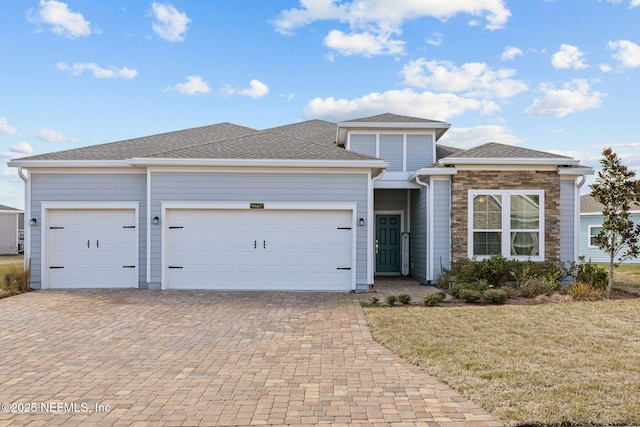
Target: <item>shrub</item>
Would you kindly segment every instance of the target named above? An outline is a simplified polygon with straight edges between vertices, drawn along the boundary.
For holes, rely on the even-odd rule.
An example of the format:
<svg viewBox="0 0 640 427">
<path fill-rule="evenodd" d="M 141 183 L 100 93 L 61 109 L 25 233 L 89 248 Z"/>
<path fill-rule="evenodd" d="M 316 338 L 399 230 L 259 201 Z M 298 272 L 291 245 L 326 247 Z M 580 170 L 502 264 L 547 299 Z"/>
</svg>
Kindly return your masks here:
<svg viewBox="0 0 640 427">
<path fill-rule="evenodd" d="M 553 291 L 557 289 L 558 285 L 554 278 L 537 276 L 533 276 L 526 279 L 520 288 L 520 296 L 527 298 L 531 298 L 535 297 L 539 295 L 551 295 Z"/>
<path fill-rule="evenodd" d="M 369 300 L 371 305 L 373 306 L 377 306 L 379 304 L 379 300 L 378 298 L 374 296 L 375 297 L 370 298 L 370 300 Z"/>
<path fill-rule="evenodd" d="M 451 288 L 450 293 L 453 296 L 458 299 L 462 299 L 460 296 L 460 292 L 464 290 L 474 290 L 479 292 L 480 294 L 488 289 L 489 289 L 487 284 L 483 282 L 474 282 L 472 283 L 458 283 Z"/>
<path fill-rule="evenodd" d="M 424 306 L 432 307 L 437 305 L 444 301 L 445 297 L 446 299 L 446 294 L 443 292 L 438 292 L 436 293 L 429 293 L 424 296 L 423 301 L 422 301 Z"/>
<path fill-rule="evenodd" d="M 509 295 L 506 290 L 498 289 L 488 289 L 482 294 L 482 298 L 487 302 L 491 304 L 502 305 L 509 299 Z"/>
<path fill-rule="evenodd" d="M 472 303 L 480 301 L 482 297 L 482 295 L 481 291 L 467 288 L 468 289 L 461 289 L 458 293 L 458 298 L 468 303 Z"/>
<path fill-rule="evenodd" d="M 575 281 L 577 282 L 572 283 L 568 288 L 569 295 L 578 300 L 593 300 L 602 299 L 606 290 L 592 285 L 588 283 L 580 281 Z"/>
<path fill-rule="evenodd" d="M 483 260 L 478 263 L 478 280 L 485 280 L 490 285 L 498 287 L 503 286 L 512 276 L 512 272 L 517 268 L 520 263 L 519 261 L 509 259 L 501 255 L 494 255 L 489 258 Z"/>
<path fill-rule="evenodd" d="M 589 285 L 594 288 L 605 290 L 608 283 L 608 273 L 602 268 L 594 264 L 589 263 L 585 263 L 582 257 L 580 263 L 576 267 L 576 282 L 581 282 Z"/>
<path fill-rule="evenodd" d="M 30 273 L 28 269 L 25 269 L 14 266 L 11 266 L 8 272 L 4 275 L 3 282 L 4 288 L 13 294 L 20 293 L 29 292 L 29 279 Z"/>
<path fill-rule="evenodd" d="M 397 298 L 400 303 L 406 305 L 410 304 L 412 299 L 413 298 L 409 295 L 404 293 L 403 294 L 399 294 Z"/>
<path fill-rule="evenodd" d="M 387 304 L 387 305 L 391 306 L 395 306 L 395 305 L 397 301 L 397 297 L 394 295 L 387 295 L 385 299 Z"/>
</svg>

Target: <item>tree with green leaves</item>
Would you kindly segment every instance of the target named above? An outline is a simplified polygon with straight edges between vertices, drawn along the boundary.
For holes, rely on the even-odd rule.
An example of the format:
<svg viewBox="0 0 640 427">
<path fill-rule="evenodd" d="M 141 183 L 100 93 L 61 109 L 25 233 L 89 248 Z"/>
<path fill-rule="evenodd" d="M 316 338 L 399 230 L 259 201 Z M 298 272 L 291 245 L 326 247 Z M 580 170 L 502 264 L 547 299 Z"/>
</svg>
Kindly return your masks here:
<svg viewBox="0 0 640 427">
<path fill-rule="evenodd" d="M 595 183 L 591 185 L 592 197 L 603 206 L 603 221 L 602 230 L 595 238 L 595 242 L 598 247 L 609 255 L 609 279 L 607 287 L 607 294 L 610 294 L 612 288 L 614 267 L 624 260 L 633 259 L 640 255 L 640 224 L 635 224 L 630 217 L 631 207 L 640 202 L 640 181 L 635 178 L 636 173 L 623 164 L 620 158 L 609 147 L 603 151 L 603 158 L 600 162 L 603 168 L 598 172 Z"/>
</svg>

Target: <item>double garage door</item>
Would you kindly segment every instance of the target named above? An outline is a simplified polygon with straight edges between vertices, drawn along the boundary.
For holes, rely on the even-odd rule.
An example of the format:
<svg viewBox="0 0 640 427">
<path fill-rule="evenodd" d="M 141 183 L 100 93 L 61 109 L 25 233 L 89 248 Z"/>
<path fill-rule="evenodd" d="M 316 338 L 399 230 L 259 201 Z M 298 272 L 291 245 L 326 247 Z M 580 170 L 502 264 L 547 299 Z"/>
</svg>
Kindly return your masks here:
<svg viewBox="0 0 640 427">
<path fill-rule="evenodd" d="M 352 284 L 352 212 L 337 210 L 316 211 L 302 210 L 248 210 L 206 209 L 167 209 L 164 228 L 165 237 L 164 280 L 166 289 L 230 289 L 263 290 L 350 291 Z"/>
<path fill-rule="evenodd" d="M 162 263 L 164 288 L 169 289 L 295 290 L 322 291 L 350 291 L 353 283 L 353 235 L 351 210 L 283 210 L 167 209 L 162 227 L 163 239 Z M 44 288 L 107 288 L 138 287 L 140 273 L 139 266 L 137 209 L 49 209 L 44 231 L 45 235 L 43 273 Z"/>
</svg>

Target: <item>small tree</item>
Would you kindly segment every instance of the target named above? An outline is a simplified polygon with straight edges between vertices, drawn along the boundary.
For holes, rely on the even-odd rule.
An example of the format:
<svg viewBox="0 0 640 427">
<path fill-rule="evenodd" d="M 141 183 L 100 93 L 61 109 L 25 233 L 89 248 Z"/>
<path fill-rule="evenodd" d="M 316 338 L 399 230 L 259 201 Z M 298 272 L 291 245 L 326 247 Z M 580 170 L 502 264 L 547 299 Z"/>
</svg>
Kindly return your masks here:
<svg viewBox="0 0 640 427">
<path fill-rule="evenodd" d="M 603 150 L 604 157 L 600 162 L 602 166 L 602 170 L 598 172 L 596 182 L 591 185 L 593 198 L 603 206 L 603 226 L 601 231 L 595 238 L 595 244 L 609 255 L 609 279 L 606 291 L 610 294 L 613 284 L 613 269 L 619 262 L 640 256 L 640 224 L 634 224 L 630 217 L 629 212 L 633 204 L 640 203 L 640 181 L 635 179 L 635 172 L 621 164 L 621 159 L 609 148 Z"/>
</svg>

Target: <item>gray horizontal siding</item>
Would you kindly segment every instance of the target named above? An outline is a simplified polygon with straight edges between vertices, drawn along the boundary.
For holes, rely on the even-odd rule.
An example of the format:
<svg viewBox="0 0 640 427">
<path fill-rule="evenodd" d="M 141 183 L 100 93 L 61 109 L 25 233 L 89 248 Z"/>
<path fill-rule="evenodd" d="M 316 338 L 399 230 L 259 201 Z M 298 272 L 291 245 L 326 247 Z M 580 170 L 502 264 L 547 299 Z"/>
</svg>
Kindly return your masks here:
<svg viewBox="0 0 640 427">
<path fill-rule="evenodd" d="M 139 215 L 139 282 L 142 287 L 146 285 L 146 174 L 110 174 L 106 173 L 92 174 L 63 174 L 31 173 L 31 217 L 37 219 L 39 224 L 42 224 L 41 211 L 41 202 L 140 202 Z M 30 262 L 31 270 L 31 280 L 33 288 L 39 288 L 41 280 L 41 228 L 37 226 L 31 228 L 31 258 Z"/>
<path fill-rule="evenodd" d="M 350 150 L 356 152 L 376 157 L 376 134 L 350 134 Z"/>
<path fill-rule="evenodd" d="M 603 251 L 596 247 L 589 247 L 589 225 L 601 226 L 603 222 L 603 215 L 584 215 L 580 217 L 579 242 L 579 255 L 584 256 L 586 261 L 590 261 L 596 263 L 609 263 L 609 255 Z M 636 264 L 640 263 L 640 258 L 633 259 L 624 261 L 625 264 Z M 635 224 L 640 224 L 640 215 L 636 214 L 631 216 Z"/>
<path fill-rule="evenodd" d="M 403 171 L 403 158 L 404 154 L 403 141 L 404 138 L 402 134 L 379 134 L 379 157 L 388 163 L 387 171 Z"/>
<path fill-rule="evenodd" d="M 451 256 L 451 201 L 450 180 L 432 180 L 433 202 L 433 231 L 434 235 L 433 242 L 434 248 L 432 272 L 432 278 L 435 279 L 441 274 L 443 268 L 450 268 Z"/>
<path fill-rule="evenodd" d="M 13 254 L 17 253 L 17 214 L 9 213 L 0 213 L 0 254 Z"/>
<path fill-rule="evenodd" d="M 161 202 L 242 202 L 337 203 L 357 203 L 357 218 L 367 218 L 368 174 L 280 173 L 241 173 L 191 172 L 151 172 L 151 217 L 161 216 Z M 367 285 L 367 238 L 366 227 L 358 227 L 356 238 L 356 282 L 360 285 Z M 158 285 L 161 280 L 161 227 L 151 227 L 151 282 Z"/>
<path fill-rule="evenodd" d="M 433 136 L 429 134 L 430 135 L 407 135 L 407 165 L 406 167 L 407 171 L 414 171 L 435 162 Z"/>
<path fill-rule="evenodd" d="M 560 180 L 560 257 L 561 261 L 575 261 L 575 225 L 576 199 L 576 187 L 575 180 Z"/>
</svg>

